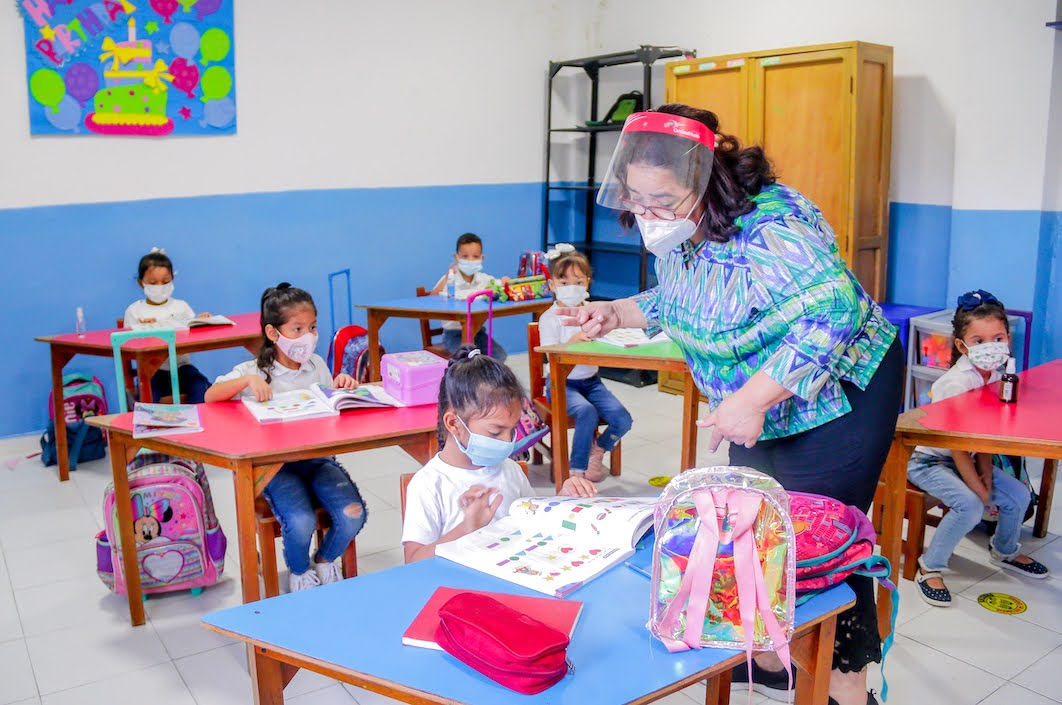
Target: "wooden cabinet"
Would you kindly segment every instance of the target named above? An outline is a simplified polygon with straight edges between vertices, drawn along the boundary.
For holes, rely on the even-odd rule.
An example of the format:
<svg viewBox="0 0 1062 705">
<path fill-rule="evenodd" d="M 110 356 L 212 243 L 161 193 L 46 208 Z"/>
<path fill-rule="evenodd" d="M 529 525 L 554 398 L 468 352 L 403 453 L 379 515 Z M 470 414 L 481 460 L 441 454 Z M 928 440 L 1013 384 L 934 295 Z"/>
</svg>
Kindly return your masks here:
<svg viewBox="0 0 1062 705">
<path fill-rule="evenodd" d="M 721 132 L 735 135 L 744 144 L 761 144 L 772 162 L 781 182 L 798 190 L 817 204 L 836 233 L 838 249 L 867 292 L 880 302 L 885 296 L 887 258 L 892 96 L 892 48 L 862 41 L 707 57 L 669 63 L 666 67 L 666 100 L 711 110 L 719 116 Z M 681 379 L 663 375 L 660 388 L 681 393 Z"/>
</svg>

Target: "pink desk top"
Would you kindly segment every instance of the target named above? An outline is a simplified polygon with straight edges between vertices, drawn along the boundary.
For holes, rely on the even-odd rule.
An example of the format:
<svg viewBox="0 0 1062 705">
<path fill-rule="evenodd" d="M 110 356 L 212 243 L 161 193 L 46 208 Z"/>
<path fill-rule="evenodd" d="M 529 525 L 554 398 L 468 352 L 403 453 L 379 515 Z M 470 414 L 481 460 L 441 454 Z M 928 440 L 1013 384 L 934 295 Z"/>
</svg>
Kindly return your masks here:
<svg viewBox="0 0 1062 705">
<path fill-rule="evenodd" d="M 1018 401 L 1014 404 L 1001 403 L 998 398 L 999 384 L 994 383 L 969 392 L 921 407 L 917 410 L 926 413 L 917 420 L 924 428 L 961 434 L 1020 438 L 1050 442 L 1062 442 L 1062 360 L 1056 360 L 1020 373 Z"/>
<path fill-rule="evenodd" d="M 179 351 L 183 347 L 204 343 L 245 338 L 260 335 L 260 314 L 256 312 L 227 316 L 237 324 L 233 326 L 214 326 L 176 331 L 176 344 Z M 42 342 L 69 344 L 84 348 L 100 348 L 111 351 L 111 334 L 124 329 L 87 331 L 82 337 L 72 333 L 50 336 L 43 336 L 36 339 Z M 165 349 L 166 345 L 157 339 L 147 338 L 139 338 L 130 340 L 123 344 L 123 350 L 152 349 Z"/>
<path fill-rule="evenodd" d="M 199 404 L 201 422 L 204 428 L 203 432 L 163 437 L 167 441 L 187 447 L 232 458 L 266 455 L 280 451 L 319 447 L 332 447 L 353 442 L 397 437 L 410 433 L 434 431 L 437 425 L 437 406 L 433 404 L 404 408 L 362 409 L 346 411 L 337 416 L 267 424 L 260 424 L 240 401 Z M 103 427 L 132 431 L 132 412 L 110 417 Z"/>
</svg>

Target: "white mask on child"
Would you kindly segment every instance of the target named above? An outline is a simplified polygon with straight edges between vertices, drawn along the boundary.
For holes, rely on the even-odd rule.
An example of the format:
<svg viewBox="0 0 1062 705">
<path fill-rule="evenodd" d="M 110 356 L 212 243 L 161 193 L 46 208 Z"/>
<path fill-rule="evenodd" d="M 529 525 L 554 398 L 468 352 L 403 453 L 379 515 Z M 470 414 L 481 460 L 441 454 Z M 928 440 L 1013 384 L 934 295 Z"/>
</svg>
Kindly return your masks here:
<svg viewBox="0 0 1062 705">
<path fill-rule="evenodd" d="M 276 342 L 277 347 L 289 358 L 296 363 L 301 365 L 309 360 L 315 352 L 318 340 L 318 336 L 314 333 L 307 333 L 299 337 L 292 339 L 281 334 Z"/>
<path fill-rule="evenodd" d="M 174 290 L 174 284 L 171 282 L 167 284 L 157 285 L 148 285 L 146 283 L 143 287 L 147 300 L 155 304 L 161 304 L 166 302 L 171 297 Z"/>
<path fill-rule="evenodd" d="M 483 264 L 482 260 L 473 260 L 459 259 L 457 262 L 458 269 L 466 276 L 471 276 L 482 271 Z"/>
<path fill-rule="evenodd" d="M 1010 355 L 1009 343 L 1003 342 L 988 342 L 967 347 L 967 356 L 975 367 L 983 371 L 990 372 L 1000 367 Z"/>
<path fill-rule="evenodd" d="M 567 285 L 556 288 L 556 298 L 559 303 L 569 307 L 576 307 L 581 305 L 589 296 L 587 287 L 579 285 Z"/>
</svg>

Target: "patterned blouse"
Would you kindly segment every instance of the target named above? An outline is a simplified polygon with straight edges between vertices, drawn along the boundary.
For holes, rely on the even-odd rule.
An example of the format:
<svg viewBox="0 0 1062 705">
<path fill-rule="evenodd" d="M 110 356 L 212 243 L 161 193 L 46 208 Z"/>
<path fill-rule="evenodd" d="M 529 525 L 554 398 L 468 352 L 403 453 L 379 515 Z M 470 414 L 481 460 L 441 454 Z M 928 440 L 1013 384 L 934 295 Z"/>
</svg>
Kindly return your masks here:
<svg viewBox="0 0 1062 705">
<path fill-rule="evenodd" d="M 867 295 L 839 255 L 833 231 L 817 207 L 794 189 L 775 183 L 753 198 L 756 208 L 734 222 L 741 230 L 726 243 L 704 242 L 695 248 L 686 243 L 655 262 L 659 285 L 634 297 L 650 326 L 660 325 L 683 351 L 696 383 L 714 408 L 743 384 L 760 369 L 795 395 L 768 410 L 760 440 L 790 436 L 819 426 L 847 413 L 851 408 L 839 382 L 847 381 L 864 390 L 896 336 L 896 329 L 888 322 L 879 306 Z"/>
</svg>

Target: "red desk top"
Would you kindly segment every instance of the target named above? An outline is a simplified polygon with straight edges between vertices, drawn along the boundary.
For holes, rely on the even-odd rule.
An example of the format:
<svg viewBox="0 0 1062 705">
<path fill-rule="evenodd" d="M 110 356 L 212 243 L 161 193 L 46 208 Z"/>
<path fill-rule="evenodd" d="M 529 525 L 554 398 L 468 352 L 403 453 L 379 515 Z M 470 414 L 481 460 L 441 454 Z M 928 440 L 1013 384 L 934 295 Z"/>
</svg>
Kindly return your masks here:
<svg viewBox="0 0 1062 705">
<path fill-rule="evenodd" d="M 199 405 L 203 432 L 162 437 L 169 442 L 228 457 L 245 457 L 318 446 L 334 446 L 351 442 L 400 437 L 407 434 L 435 430 L 437 426 L 437 406 L 433 404 L 402 408 L 360 409 L 345 411 L 338 416 L 265 424 L 259 423 L 240 400 Z M 132 432 L 132 412 L 114 416 L 107 426 Z"/>
<path fill-rule="evenodd" d="M 1009 404 L 998 401 L 999 383 L 992 383 L 972 391 L 921 407 L 926 414 L 917 421 L 925 428 L 962 434 L 1023 438 L 1040 441 L 1062 442 L 1062 359 L 1029 369 L 1019 374 L 1018 403 Z"/>
<path fill-rule="evenodd" d="M 227 317 L 235 322 L 235 326 L 213 326 L 176 331 L 176 344 L 179 351 L 183 347 L 200 343 L 253 337 L 261 334 L 260 321 L 260 314 L 256 312 L 232 315 Z M 36 338 L 42 342 L 70 344 L 85 348 L 101 348 L 109 351 L 112 347 L 111 334 L 124 329 L 116 329 L 88 331 L 82 336 L 72 333 Z M 166 345 L 160 339 L 146 338 L 135 338 L 123 344 L 123 350 L 150 349 L 165 349 Z"/>
</svg>

